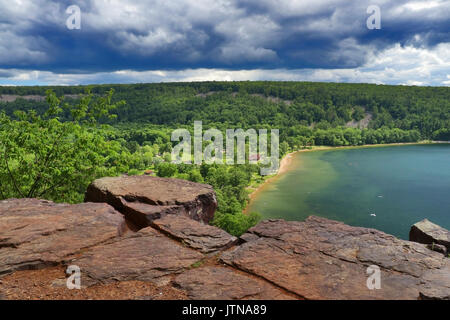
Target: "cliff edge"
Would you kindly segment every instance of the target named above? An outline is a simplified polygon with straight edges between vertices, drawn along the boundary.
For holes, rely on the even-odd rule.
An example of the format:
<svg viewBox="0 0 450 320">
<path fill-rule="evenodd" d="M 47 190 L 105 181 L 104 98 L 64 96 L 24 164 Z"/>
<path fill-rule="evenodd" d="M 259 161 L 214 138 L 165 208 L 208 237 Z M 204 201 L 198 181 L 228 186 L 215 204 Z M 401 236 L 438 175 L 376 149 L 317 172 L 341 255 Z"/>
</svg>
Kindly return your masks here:
<svg viewBox="0 0 450 320">
<path fill-rule="evenodd" d="M 212 218 L 217 205 L 215 194 L 210 186 L 179 180 L 143 176 L 135 177 L 103 178 L 94 182 L 86 192 L 86 203 L 70 205 L 35 199 L 11 199 L 0 201 L 0 298 L 7 299 L 450 299 L 450 259 L 420 243 L 402 240 L 376 230 L 349 226 L 339 222 L 312 216 L 303 222 L 289 222 L 282 220 L 267 220 L 260 223 L 238 239 L 217 228 L 207 224 Z M 81 289 L 69 290 L 66 285 L 69 275 L 67 270 L 80 269 Z M 369 286 L 370 270 L 379 270 L 379 289 Z"/>
</svg>

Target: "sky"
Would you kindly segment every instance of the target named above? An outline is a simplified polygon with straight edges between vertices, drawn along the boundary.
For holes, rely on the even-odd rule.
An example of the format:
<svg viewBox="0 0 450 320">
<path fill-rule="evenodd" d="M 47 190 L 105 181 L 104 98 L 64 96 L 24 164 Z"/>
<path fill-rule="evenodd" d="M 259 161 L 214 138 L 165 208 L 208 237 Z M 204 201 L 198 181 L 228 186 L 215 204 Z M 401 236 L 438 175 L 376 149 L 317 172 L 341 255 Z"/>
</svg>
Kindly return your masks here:
<svg viewBox="0 0 450 320">
<path fill-rule="evenodd" d="M 109 83 L 140 83 L 145 82 L 265 80 L 300 81 L 354 82 L 429 86 L 450 86 L 450 0 L 422 0 L 414 1 L 394 0 L 154 0 L 150 1 L 126 0 L 0 0 L 0 85 L 67 85 Z"/>
</svg>

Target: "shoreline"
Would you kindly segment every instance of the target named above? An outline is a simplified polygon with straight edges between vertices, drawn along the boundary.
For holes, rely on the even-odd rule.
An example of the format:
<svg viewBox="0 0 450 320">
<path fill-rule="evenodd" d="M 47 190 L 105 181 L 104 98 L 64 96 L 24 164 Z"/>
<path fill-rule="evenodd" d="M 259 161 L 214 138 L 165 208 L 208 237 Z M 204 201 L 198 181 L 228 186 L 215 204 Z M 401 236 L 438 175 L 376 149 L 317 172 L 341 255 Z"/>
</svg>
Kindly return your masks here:
<svg viewBox="0 0 450 320">
<path fill-rule="evenodd" d="M 399 143 L 385 144 L 369 144 L 357 146 L 314 146 L 310 149 L 303 149 L 294 151 L 287 154 L 280 160 L 280 166 L 277 173 L 270 176 L 261 183 L 254 188 L 249 194 L 249 200 L 246 206 L 242 212 L 247 215 L 250 204 L 254 199 L 257 195 L 260 192 L 272 182 L 277 179 L 281 177 L 285 173 L 289 172 L 289 168 L 292 163 L 293 156 L 298 153 L 305 152 L 323 151 L 341 149 L 352 149 L 365 148 L 398 146 L 411 145 L 418 145 L 435 144 L 450 143 L 446 141 L 434 141 L 424 140 L 426 141 L 412 142 Z"/>
<path fill-rule="evenodd" d="M 249 206 L 250 203 L 263 188 L 264 186 L 268 185 L 276 179 L 280 177 L 285 173 L 289 171 L 288 168 L 291 164 L 292 163 L 293 155 L 304 150 L 299 150 L 288 153 L 284 156 L 283 157 L 280 161 L 280 165 L 278 170 L 276 174 L 267 177 L 263 182 L 256 186 L 256 188 L 251 188 L 253 189 L 249 194 L 249 200 L 243 212 L 245 214 L 247 213 Z"/>
</svg>

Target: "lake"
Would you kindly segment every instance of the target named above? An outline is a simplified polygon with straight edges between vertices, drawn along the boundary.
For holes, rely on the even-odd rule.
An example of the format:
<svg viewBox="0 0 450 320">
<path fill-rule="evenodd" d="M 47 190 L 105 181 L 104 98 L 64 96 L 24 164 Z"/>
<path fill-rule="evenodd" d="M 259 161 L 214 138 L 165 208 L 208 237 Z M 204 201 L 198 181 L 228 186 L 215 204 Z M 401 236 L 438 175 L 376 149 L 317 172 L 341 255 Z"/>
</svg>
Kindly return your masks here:
<svg viewBox="0 0 450 320">
<path fill-rule="evenodd" d="M 263 218 L 282 218 L 288 220 L 305 220 L 310 214 L 344 222 L 350 225 L 374 228 L 407 240 L 411 225 L 425 218 L 450 230 L 450 144 L 431 144 L 427 145 L 414 145 L 340 149 L 295 153 L 289 166 L 289 170 L 273 180 L 265 184 L 250 203 L 247 212 L 256 211 L 262 214 Z"/>
</svg>

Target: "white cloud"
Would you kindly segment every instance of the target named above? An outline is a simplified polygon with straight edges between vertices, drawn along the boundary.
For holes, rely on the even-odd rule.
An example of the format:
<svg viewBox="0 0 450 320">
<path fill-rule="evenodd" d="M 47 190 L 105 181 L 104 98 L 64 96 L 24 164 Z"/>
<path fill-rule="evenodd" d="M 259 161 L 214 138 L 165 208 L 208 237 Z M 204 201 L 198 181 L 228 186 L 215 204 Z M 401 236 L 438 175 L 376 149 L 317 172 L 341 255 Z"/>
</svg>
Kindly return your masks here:
<svg viewBox="0 0 450 320">
<path fill-rule="evenodd" d="M 407 83 L 411 81 L 419 82 L 424 85 L 442 84 L 445 85 L 444 80 L 450 69 L 450 43 L 442 43 L 431 49 L 417 48 L 410 46 L 402 47 L 398 44 L 378 54 L 372 56 L 369 63 L 363 69 L 368 71 L 381 73 L 386 70 L 392 70 L 392 72 L 386 72 L 390 79 L 383 80 L 399 83 Z"/>
<path fill-rule="evenodd" d="M 403 5 L 402 7 L 413 11 L 419 11 L 423 10 L 430 9 L 444 5 L 446 1 L 419 1 L 415 2 L 410 2 Z"/>
<path fill-rule="evenodd" d="M 23 81 L 33 81 L 40 84 L 66 85 L 97 83 L 122 83 L 196 81 L 233 81 L 256 80 L 349 82 L 357 82 L 387 84 L 427 85 L 450 86 L 450 56 L 446 53 L 450 52 L 450 43 L 437 45 L 434 49 L 423 49 L 411 47 L 403 47 L 396 45 L 378 54 L 371 54 L 367 63 L 361 67 L 349 69 L 298 69 L 294 70 L 282 69 L 266 70 L 262 69 L 242 70 L 200 69 L 190 69 L 174 71 L 161 70 L 145 71 L 122 70 L 114 72 L 106 72 L 87 74 L 60 74 L 49 72 L 10 70 L 0 70 L 0 73 L 13 73 L 5 82 L 11 84 L 19 84 Z"/>
<path fill-rule="evenodd" d="M 450 0 L 421 0 L 419 1 L 405 1 L 397 3 L 389 3 L 389 8 L 382 9 L 382 18 L 389 19 L 393 21 L 403 21 L 406 23 L 413 25 L 422 21 L 437 21 L 443 19 L 448 19 L 450 12 Z"/>
</svg>

